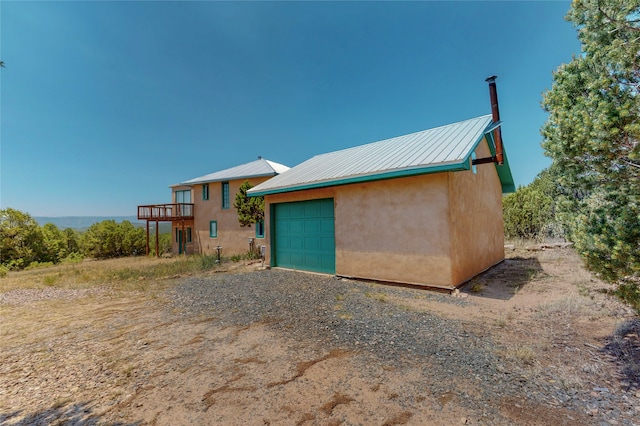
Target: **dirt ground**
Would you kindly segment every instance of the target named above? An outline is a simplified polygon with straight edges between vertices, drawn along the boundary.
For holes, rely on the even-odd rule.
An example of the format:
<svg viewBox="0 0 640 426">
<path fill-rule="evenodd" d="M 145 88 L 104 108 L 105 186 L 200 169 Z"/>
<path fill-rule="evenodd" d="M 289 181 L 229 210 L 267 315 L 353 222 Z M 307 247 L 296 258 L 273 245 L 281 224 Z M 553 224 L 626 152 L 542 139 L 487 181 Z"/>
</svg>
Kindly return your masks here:
<svg viewBox="0 0 640 426">
<path fill-rule="evenodd" d="M 430 312 L 453 321 L 463 321 L 473 332 L 496 340 L 498 354 L 515 374 L 545 382 L 559 390 L 614 395 L 607 405 L 588 405 L 572 410 L 553 400 L 543 405 L 506 397 L 486 402 L 501 413 L 500 421 L 483 417 L 484 413 L 466 406 L 457 395 L 475 393 L 473 381 L 461 378 L 458 388 L 446 393 L 432 393 L 423 368 L 398 369 L 384 363 L 367 363 L 356 352 L 292 339 L 261 321 L 242 327 L 226 325 L 216 314 L 191 316 L 171 307 L 164 290 L 180 280 L 166 282 L 156 290 L 116 291 L 107 288 L 92 292 L 72 290 L 41 300 L 27 292 L 20 303 L 1 303 L 0 425 L 62 424 L 167 425 L 196 424 L 280 425 L 519 424 L 640 424 L 640 390 L 636 381 L 640 374 L 637 329 L 622 329 L 637 320 L 632 311 L 603 292 L 610 288 L 586 272 L 570 248 L 535 252 L 510 250 L 504 262 L 471 281 L 458 294 L 464 304 L 443 303 L 434 298 L 394 293 L 382 301 L 418 312 Z M 373 284 L 381 295 L 386 286 Z"/>
</svg>

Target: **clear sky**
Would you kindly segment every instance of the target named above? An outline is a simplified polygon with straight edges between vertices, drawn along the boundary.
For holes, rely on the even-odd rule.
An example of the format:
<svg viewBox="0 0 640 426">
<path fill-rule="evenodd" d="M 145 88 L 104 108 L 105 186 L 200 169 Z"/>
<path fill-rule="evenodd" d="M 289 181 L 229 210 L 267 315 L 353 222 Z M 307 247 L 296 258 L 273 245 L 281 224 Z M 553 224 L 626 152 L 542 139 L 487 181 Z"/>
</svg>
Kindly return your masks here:
<svg viewBox="0 0 640 426">
<path fill-rule="evenodd" d="M 486 77 L 496 74 L 505 146 L 517 186 L 528 184 L 550 161 L 542 155 L 540 129 L 547 117 L 540 105 L 543 92 L 551 86 L 553 70 L 580 51 L 575 29 L 564 18 L 570 2 L 207 2 L 95 2 L 44 2 L 0 1 L 0 57 L 7 66 L 0 71 L 1 162 L 0 205 L 25 211 L 34 216 L 97 215 L 136 215 L 136 205 L 171 202 L 169 185 L 264 157 L 292 167 L 317 154 L 360 145 L 491 113 Z"/>
</svg>

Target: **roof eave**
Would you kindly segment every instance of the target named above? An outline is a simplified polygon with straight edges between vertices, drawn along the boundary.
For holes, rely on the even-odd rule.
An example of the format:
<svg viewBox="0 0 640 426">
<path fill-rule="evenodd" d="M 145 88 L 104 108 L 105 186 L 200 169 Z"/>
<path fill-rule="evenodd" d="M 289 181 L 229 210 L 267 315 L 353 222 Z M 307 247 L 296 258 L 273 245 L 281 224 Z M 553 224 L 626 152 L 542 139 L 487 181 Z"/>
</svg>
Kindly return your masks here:
<svg viewBox="0 0 640 426">
<path fill-rule="evenodd" d="M 237 180 L 246 179 L 265 177 L 272 177 L 278 175 L 275 171 L 270 173 L 260 174 L 233 177 L 227 177 L 214 179 L 191 181 L 186 181 L 178 185 L 192 185 L 208 183 L 221 182 Z"/>
<path fill-rule="evenodd" d="M 470 169 L 469 161 L 466 160 L 461 162 L 441 164 L 394 170 L 364 175 L 352 176 L 339 179 L 334 179 L 307 183 L 257 191 L 253 189 L 248 190 L 247 195 L 253 197 L 312 189 L 323 188 L 327 187 L 384 180 L 396 178 L 413 176 L 445 172 L 461 171 Z"/>
<path fill-rule="evenodd" d="M 503 194 L 511 193 L 516 191 L 515 183 L 511 171 L 506 150 L 503 145 L 503 165 L 495 164 L 497 174 L 501 183 Z M 500 125 L 500 121 L 494 125 L 489 127 L 485 130 L 485 134 L 489 140 L 488 146 L 493 157 L 495 154 L 495 145 L 493 141 L 493 130 Z"/>
</svg>

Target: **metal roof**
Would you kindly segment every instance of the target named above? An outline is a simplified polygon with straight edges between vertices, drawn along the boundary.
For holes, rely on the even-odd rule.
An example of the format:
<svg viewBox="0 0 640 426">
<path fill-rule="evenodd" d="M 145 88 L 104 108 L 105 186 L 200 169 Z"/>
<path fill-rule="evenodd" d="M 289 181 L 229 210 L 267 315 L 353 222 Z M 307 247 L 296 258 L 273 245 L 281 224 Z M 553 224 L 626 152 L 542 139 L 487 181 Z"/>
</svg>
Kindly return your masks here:
<svg viewBox="0 0 640 426">
<path fill-rule="evenodd" d="M 477 118 L 355 147 L 316 156 L 291 169 L 260 184 L 248 191 L 249 195 L 256 196 L 314 188 L 422 174 L 449 171 L 469 170 L 470 166 L 469 158 L 486 133 L 497 126 L 492 123 L 492 115 L 486 115 Z M 511 182 L 503 182 L 503 191 L 514 184 L 507 164 L 506 168 Z"/>
<path fill-rule="evenodd" d="M 260 157 L 258 160 L 216 172 L 203 176 L 182 182 L 180 185 L 190 185 L 202 183 L 243 179 L 257 177 L 274 176 L 289 170 L 289 167 Z"/>
</svg>

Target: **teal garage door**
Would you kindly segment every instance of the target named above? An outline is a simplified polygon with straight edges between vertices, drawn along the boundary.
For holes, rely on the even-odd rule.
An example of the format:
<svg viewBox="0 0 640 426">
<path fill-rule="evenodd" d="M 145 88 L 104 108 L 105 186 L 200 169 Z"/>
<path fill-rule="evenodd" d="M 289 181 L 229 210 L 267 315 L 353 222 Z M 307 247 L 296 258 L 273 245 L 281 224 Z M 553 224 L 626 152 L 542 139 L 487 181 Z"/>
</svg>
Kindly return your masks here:
<svg viewBox="0 0 640 426">
<path fill-rule="evenodd" d="M 275 204 L 273 212 L 274 220 L 273 238 L 274 254 L 273 265 L 287 268 L 335 274 L 334 199 L 321 199 L 306 201 Z"/>
</svg>

